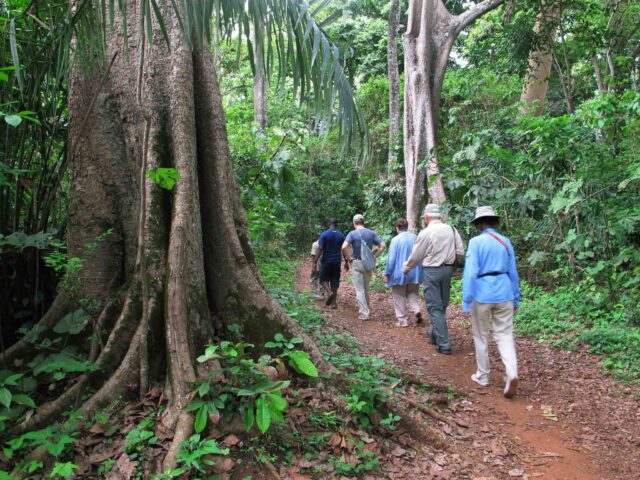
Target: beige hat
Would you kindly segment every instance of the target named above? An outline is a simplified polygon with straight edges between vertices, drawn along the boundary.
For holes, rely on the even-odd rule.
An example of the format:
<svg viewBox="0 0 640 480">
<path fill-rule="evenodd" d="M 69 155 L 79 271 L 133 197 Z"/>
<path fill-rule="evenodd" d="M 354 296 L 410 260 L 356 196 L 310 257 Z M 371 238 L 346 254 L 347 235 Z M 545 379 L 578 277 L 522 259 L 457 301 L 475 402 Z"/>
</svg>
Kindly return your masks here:
<svg viewBox="0 0 640 480">
<path fill-rule="evenodd" d="M 478 220 L 482 218 L 487 217 L 500 218 L 500 216 L 496 214 L 491 206 L 482 206 L 476 208 L 475 217 L 470 223 L 474 223 Z"/>
<path fill-rule="evenodd" d="M 424 209 L 423 214 L 423 216 L 433 217 L 436 218 L 440 218 L 441 216 L 439 205 L 435 204 L 427 204 Z"/>
</svg>

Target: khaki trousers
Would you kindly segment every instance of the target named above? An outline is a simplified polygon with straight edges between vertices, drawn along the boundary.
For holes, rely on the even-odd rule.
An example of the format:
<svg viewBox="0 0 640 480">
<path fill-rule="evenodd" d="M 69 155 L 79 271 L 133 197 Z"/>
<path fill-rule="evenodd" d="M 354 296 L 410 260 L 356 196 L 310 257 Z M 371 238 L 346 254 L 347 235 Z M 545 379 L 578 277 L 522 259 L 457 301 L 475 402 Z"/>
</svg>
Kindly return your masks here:
<svg viewBox="0 0 640 480">
<path fill-rule="evenodd" d="M 407 284 L 409 285 L 391 286 L 394 310 L 399 324 L 408 324 L 408 313 L 416 314 L 420 312 L 419 295 L 419 288 L 418 284 Z"/>
<path fill-rule="evenodd" d="M 481 304 L 474 301 L 471 308 L 471 318 L 477 365 L 476 375 L 481 382 L 488 382 L 490 369 L 488 341 L 489 329 L 492 323 L 494 336 L 500 356 L 506 370 L 506 375 L 508 379 L 518 378 L 516 350 L 513 335 L 513 302 L 509 301 L 496 304 Z"/>
<path fill-rule="evenodd" d="M 358 306 L 360 319 L 368 320 L 370 315 L 369 300 L 369 286 L 372 273 L 364 269 L 361 260 L 355 259 L 354 258 L 352 270 L 352 279 L 356 294 L 356 298 Z"/>
</svg>

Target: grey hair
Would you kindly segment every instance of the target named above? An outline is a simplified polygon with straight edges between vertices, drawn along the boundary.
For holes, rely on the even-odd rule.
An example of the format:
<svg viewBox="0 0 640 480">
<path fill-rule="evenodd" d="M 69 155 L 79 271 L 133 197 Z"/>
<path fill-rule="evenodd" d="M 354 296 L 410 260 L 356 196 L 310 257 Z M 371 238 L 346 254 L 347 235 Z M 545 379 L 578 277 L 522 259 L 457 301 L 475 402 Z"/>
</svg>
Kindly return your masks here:
<svg viewBox="0 0 640 480">
<path fill-rule="evenodd" d="M 356 214 L 353 218 L 353 224 L 356 225 L 364 225 L 364 219 L 363 215 L 359 214 Z"/>
</svg>

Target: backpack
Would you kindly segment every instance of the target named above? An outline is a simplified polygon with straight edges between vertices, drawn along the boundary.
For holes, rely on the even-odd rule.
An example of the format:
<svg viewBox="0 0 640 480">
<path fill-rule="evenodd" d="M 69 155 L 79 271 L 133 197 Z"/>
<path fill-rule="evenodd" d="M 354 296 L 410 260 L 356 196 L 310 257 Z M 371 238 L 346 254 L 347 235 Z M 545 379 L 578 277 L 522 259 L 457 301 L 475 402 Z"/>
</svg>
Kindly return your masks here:
<svg viewBox="0 0 640 480">
<path fill-rule="evenodd" d="M 361 250 L 360 251 L 361 260 L 363 268 L 368 272 L 370 272 L 374 270 L 376 266 L 376 259 L 372 251 L 362 237 L 362 234 L 360 233 Z"/>
</svg>

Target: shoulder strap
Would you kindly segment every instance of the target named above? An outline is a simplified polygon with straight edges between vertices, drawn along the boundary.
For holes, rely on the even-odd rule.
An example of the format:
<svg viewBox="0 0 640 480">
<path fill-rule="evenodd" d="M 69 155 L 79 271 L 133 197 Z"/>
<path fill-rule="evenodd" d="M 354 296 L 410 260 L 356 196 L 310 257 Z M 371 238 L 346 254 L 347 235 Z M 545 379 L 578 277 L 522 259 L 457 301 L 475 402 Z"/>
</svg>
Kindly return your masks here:
<svg viewBox="0 0 640 480">
<path fill-rule="evenodd" d="M 509 249 L 505 242 L 499 237 L 491 232 L 484 232 L 489 235 L 498 241 L 504 247 L 508 254 L 509 256 L 510 252 Z"/>
</svg>

